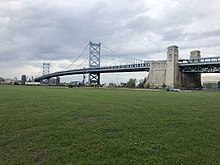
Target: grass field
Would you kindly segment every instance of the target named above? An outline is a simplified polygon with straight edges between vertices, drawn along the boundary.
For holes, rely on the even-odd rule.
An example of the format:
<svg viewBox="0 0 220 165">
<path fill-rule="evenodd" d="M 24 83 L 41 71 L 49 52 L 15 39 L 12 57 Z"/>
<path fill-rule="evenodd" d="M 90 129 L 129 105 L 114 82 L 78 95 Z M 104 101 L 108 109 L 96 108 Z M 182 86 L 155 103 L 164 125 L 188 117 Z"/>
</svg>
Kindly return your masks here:
<svg viewBox="0 0 220 165">
<path fill-rule="evenodd" d="M 112 164 L 220 164 L 220 92 L 194 92 L 190 93 L 141 91 L 127 90 L 99 89 L 83 89 L 77 88 L 75 89 L 51 87 L 0 86 L 0 164 Z"/>
</svg>

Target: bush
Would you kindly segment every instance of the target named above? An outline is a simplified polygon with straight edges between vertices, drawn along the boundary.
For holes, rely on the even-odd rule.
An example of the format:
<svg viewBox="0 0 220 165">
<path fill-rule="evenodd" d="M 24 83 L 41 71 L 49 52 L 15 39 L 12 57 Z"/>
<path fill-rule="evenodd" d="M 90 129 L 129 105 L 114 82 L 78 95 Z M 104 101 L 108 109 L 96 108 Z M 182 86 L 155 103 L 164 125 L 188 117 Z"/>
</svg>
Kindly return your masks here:
<svg viewBox="0 0 220 165">
<path fill-rule="evenodd" d="M 127 83 L 127 87 L 130 88 L 135 88 L 136 86 L 136 81 L 137 81 L 135 77 L 134 79 L 132 78 L 131 77 Z"/>
<path fill-rule="evenodd" d="M 150 83 L 148 82 L 149 83 L 145 83 L 144 86 L 145 88 L 149 89 L 150 87 Z"/>
</svg>

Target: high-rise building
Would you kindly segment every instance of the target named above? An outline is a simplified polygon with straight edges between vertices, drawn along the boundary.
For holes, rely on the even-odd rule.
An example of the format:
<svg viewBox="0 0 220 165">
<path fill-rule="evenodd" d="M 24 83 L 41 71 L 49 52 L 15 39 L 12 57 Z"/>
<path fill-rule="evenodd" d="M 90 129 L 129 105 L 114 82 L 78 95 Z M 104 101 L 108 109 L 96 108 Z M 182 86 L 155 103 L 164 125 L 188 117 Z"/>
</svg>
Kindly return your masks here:
<svg viewBox="0 0 220 165">
<path fill-rule="evenodd" d="M 60 85 L 60 77 L 57 77 L 56 80 L 56 85 Z"/>
<path fill-rule="evenodd" d="M 26 75 L 22 75 L 21 78 L 22 83 L 25 83 L 27 80 L 27 76 Z"/>
</svg>

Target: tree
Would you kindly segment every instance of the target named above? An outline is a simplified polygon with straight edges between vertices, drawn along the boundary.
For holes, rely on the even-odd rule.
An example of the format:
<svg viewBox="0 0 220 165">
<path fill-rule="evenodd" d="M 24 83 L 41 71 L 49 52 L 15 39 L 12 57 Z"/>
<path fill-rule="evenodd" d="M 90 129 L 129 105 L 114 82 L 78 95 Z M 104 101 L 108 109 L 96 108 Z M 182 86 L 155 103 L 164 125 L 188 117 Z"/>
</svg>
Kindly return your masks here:
<svg viewBox="0 0 220 165">
<path fill-rule="evenodd" d="M 130 78 L 127 83 L 127 87 L 130 88 L 135 88 L 137 80 L 135 79 L 137 78 L 132 79 L 134 78 Z"/>
<path fill-rule="evenodd" d="M 0 77 L 0 83 L 3 82 L 4 82 L 4 78 Z"/>
<path fill-rule="evenodd" d="M 146 78 L 144 79 L 139 80 L 138 88 L 144 88 L 144 85 L 146 81 Z"/>
<path fill-rule="evenodd" d="M 212 89 L 212 82 L 211 84 L 210 82 L 206 84 L 207 89 L 210 89 L 208 90 Z"/>
<path fill-rule="evenodd" d="M 163 89 L 167 87 L 168 86 L 164 83 L 163 82 L 162 87 Z"/>
<path fill-rule="evenodd" d="M 151 88 L 155 88 L 156 87 L 154 83 L 153 82 L 150 86 Z"/>
<path fill-rule="evenodd" d="M 174 82 L 174 88 L 180 88 L 180 83 L 181 82 L 178 81 Z"/>
</svg>

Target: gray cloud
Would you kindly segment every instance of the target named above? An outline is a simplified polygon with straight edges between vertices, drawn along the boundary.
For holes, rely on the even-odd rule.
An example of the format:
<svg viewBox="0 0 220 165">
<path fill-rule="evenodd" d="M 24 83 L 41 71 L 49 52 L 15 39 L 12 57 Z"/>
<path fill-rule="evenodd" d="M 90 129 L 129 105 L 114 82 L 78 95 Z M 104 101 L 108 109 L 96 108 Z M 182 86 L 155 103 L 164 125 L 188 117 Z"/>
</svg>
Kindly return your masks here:
<svg viewBox="0 0 220 165">
<path fill-rule="evenodd" d="M 151 0 L 147 1 L 143 0 L 138 1 L 126 0 L 119 1 L 115 0 L 110 1 L 104 0 L 96 0 L 92 1 L 86 0 L 76 0 L 72 1 L 66 0 L 47 1 L 41 0 L 36 1 L 32 0 L 0 0 L 0 65 L 4 66 L 0 72 L 0 76 L 10 73 L 10 65 L 16 66 L 18 77 L 23 70 L 22 67 L 32 66 L 37 68 L 40 67 L 43 61 L 57 62 L 61 62 L 57 67 L 61 69 L 67 64 L 61 61 L 69 59 L 69 63 L 75 59 L 83 49 L 89 41 L 100 42 L 104 45 L 126 56 L 144 60 L 156 58 L 160 58 L 166 54 L 166 48 L 171 44 L 176 44 L 182 49 L 184 53 L 190 49 L 199 48 L 206 51 L 210 50 L 210 54 L 216 54 L 220 49 L 217 43 L 220 41 L 220 22 L 218 18 L 220 14 L 220 5 L 218 0 L 209 1 L 205 0 L 198 1 L 196 0 L 182 0 L 175 2 L 168 0 L 158 2 Z M 34 69 L 26 71 L 31 74 L 35 72 Z"/>
</svg>

